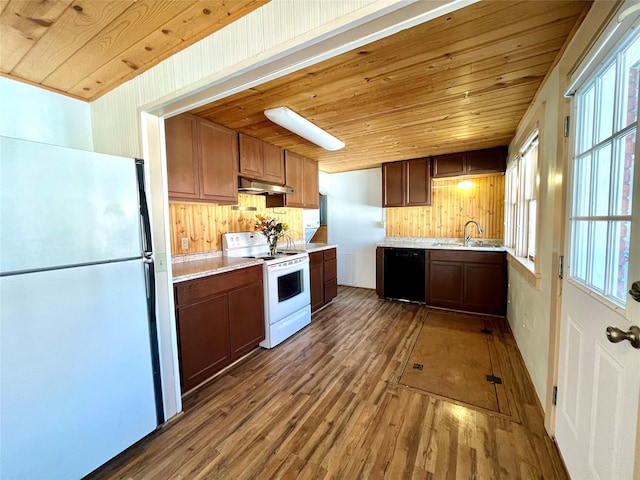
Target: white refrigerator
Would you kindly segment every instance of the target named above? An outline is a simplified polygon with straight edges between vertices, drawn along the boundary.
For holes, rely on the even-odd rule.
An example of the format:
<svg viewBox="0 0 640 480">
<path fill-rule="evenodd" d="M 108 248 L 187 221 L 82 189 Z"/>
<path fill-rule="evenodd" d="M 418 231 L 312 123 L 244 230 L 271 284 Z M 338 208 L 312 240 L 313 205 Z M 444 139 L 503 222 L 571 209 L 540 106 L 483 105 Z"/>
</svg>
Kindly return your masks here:
<svg viewBox="0 0 640 480">
<path fill-rule="evenodd" d="M 0 136 L 0 479 L 73 479 L 83 477 L 164 423 L 155 312 L 153 268 L 147 206 L 144 191 L 144 168 L 142 160 L 99 154 Z"/>
</svg>

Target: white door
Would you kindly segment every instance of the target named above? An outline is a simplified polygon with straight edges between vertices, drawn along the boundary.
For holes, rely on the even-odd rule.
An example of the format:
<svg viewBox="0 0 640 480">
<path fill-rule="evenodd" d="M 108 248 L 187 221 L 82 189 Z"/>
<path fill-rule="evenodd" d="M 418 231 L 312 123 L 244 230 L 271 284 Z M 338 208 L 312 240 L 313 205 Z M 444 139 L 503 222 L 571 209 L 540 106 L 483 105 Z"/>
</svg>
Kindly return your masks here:
<svg viewBox="0 0 640 480">
<path fill-rule="evenodd" d="M 557 412 L 555 436 L 561 453 L 572 479 L 632 480 L 634 473 L 634 458 L 640 390 L 640 351 L 624 340 L 614 344 L 607 340 L 606 329 L 611 326 L 626 332 L 634 325 L 640 326 L 640 306 L 628 292 L 634 281 L 640 281 L 640 166 L 638 162 L 640 146 L 636 141 L 638 118 L 638 96 L 640 80 L 640 35 L 629 31 L 624 40 L 612 49 L 596 71 L 578 87 L 574 99 L 574 154 L 569 171 L 569 214 L 566 243 L 567 267 L 563 289 Z"/>
</svg>

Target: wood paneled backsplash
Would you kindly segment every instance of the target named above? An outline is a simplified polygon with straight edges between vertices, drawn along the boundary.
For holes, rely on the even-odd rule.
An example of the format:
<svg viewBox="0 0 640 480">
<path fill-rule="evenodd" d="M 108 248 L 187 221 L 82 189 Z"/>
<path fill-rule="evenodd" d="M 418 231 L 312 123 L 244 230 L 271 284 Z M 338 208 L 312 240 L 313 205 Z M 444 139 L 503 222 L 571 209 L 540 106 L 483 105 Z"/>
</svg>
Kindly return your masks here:
<svg viewBox="0 0 640 480">
<path fill-rule="evenodd" d="M 432 205 L 427 207 L 386 208 L 386 235 L 392 237 L 429 237 L 462 238 L 464 223 L 472 219 L 478 221 L 483 230 L 482 238 L 499 239 L 504 238 L 504 174 L 503 174 L 463 179 L 473 181 L 473 187 L 465 191 L 456 186 L 461 179 L 434 179 L 432 186 Z"/>
<path fill-rule="evenodd" d="M 172 255 L 222 249 L 222 234 L 230 232 L 253 231 L 256 215 L 262 215 L 276 218 L 288 224 L 289 228 L 288 234 L 293 240 L 303 239 L 303 229 L 302 210 L 295 208 L 265 208 L 265 197 L 258 195 L 250 195 L 238 194 L 238 205 L 247 206 L 255 206 L 258 211 L 233 211 L 230 205 L 223 205 L 203 203 L 193 203 L 169 202 L 169 208 L 171 239 L 171 251 Z M 189 248 L 184 251 L 181 247 L 181 238 L 189 238 Z"/>
</svg>

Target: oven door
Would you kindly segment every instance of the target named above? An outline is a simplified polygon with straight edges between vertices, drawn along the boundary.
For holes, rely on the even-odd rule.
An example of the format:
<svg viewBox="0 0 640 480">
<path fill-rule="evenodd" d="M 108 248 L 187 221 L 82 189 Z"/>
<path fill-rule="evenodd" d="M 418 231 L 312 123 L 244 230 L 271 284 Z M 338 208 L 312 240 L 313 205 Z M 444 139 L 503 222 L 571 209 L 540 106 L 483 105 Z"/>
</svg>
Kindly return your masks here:
<svg viewBox="0 0 640 480">
<path fill-rule="evenodd" d="M 269 324 L 274 324 L 310 304 L 309 273 L 309 261 L 308 256 L 285 262 L 266 266 L 267 272 L 267 280 L 265 284 L 265 309 Z"/>
</svg>

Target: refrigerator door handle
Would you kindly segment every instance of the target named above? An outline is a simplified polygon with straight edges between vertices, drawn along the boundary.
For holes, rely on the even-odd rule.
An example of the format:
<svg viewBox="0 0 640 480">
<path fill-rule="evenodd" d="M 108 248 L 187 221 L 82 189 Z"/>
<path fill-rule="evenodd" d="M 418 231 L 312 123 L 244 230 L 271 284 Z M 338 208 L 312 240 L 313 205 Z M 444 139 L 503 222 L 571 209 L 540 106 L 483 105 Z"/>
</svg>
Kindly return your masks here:
<svg viewBox="0 0 640 480">
<path fill-rule="evenodd" d="M 156 416 L 158 426 L 163 424 L 165 420 L 162 391 L 161 368 L 156 314 L 155 275 L 153 256 L 149 213 L 144 184 L 144 160 L 136 158 L 135 161 L 138 187 L 140 211 L 142 228 L 142 258 L 145 270 L 145 279 L 147 286 L 147 306 L 154 381 Z"/>
<path fill-rule="evenodd" d="M 142 229 L 142 250 L 145 254 L 147 253 L 152 254 L 152 244 L 150 222 L 149 212 L 144 184 L 144 160 L 135 158 L 139 198 L 140 210 Z"/>
</svg>

